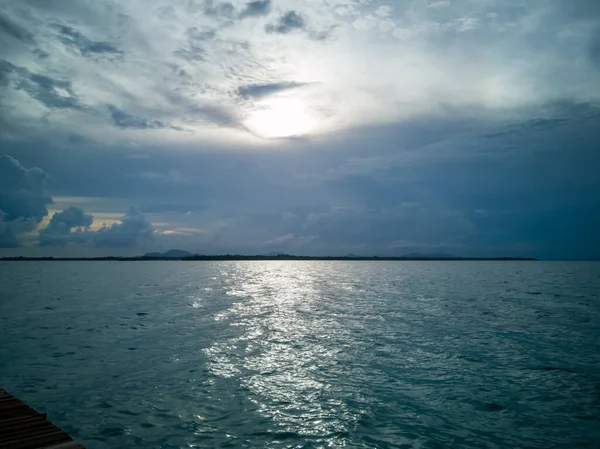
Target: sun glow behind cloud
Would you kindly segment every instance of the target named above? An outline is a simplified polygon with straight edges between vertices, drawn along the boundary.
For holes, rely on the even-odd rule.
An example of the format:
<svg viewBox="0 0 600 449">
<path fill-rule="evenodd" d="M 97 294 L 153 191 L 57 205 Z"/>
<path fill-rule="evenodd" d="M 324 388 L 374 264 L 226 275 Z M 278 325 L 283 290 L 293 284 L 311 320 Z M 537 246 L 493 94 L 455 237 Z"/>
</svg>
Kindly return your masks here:
<svg viewBox="0 0 600 449">
<path fill-rule="evenodd" d="M 587 101 L 599 99 L 594 21 L 587 21 L 586 11 L 595 11 L 594 0 L 557 1 L 551 7 L 544 0 L 479 2 L 476 9 L 471 2 L 422 1 L 392 2 L 388 5 L 366 0 L 247 2 L 176 2 L 166 7 L 162 0 L 132 0 L 117 6 L 105 1 L 82 1 L 74 11 L 55 13 L 51 5 L 27 8 L 33 27 L 15 5 L 4 10 L 12 34 L 5 34 L 5 63 L 0 69 L 8 82 L 3 100 L 11 111 L 9 133 L 46 136 L 69 139 L 75 122 L 79 135 L 92 141 L 113 142 L 228 143 L 258 136 L 264 145 L 268 139 L 329 133 L 408 120 L 420 116 L 476 108 L 505 111 L 560 100 Z"/>
<path fill-rule="evenodd" d="M 298 98 L 274 98 L 259 102 L 255 110 L 251 112 L 245 124 L 252 132 L 261 137 L 268 138 L 277 138 L 303 136 L 316 131 L 317 127 L 317 119 L 311 112 L 307 106 L 306 102 Z"/>
</svg>

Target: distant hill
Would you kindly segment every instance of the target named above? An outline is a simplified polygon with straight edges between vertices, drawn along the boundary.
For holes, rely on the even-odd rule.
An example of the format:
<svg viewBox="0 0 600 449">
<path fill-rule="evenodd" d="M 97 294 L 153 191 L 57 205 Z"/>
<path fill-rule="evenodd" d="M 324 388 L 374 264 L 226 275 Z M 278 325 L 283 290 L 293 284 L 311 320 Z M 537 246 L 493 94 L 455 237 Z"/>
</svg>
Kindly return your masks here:
<svg viewBox="0 0 600 449">
<path fill-rule="evenodd" d="M 144 254 L 143 258 L 158 258 L 177 259 L 189 257 L 194 256 L 194 254 L 184 250 L 175 249 L 171 249 L 163 253 L 155 252 L 151 252 Z"/>
<path fill-rule="evenodd" d="M 162 253 L 158 252 L 150 252 L 143 255 L 144 258 L 161 258 L 163 257 Z"/>
</svg>

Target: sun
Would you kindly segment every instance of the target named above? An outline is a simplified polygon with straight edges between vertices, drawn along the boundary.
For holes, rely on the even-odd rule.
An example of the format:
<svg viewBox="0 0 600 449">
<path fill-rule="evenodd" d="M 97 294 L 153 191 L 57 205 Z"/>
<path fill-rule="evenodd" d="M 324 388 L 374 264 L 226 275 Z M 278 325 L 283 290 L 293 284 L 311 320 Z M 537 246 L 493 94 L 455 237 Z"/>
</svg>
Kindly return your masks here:
<svg viewBox="0 0 600 449">
<path fill-rule="evenodd" d="M 308 109 L 306 104 L 303 100 L 295 98 L 274 98 L 260 102 L 256 109 L 250 114 L 245 124 L 253 133 L 264 138 L 281 138 L 307 135 L 316 128 L 317 122 Z"/>
</svg>

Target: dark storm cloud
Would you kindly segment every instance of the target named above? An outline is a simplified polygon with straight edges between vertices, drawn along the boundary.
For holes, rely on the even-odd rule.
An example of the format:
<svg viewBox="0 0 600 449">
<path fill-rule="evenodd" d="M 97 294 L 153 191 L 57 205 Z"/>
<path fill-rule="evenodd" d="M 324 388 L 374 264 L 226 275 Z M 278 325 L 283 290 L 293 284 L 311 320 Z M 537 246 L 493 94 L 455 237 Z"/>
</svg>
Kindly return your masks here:
<svg viewBox="0 0 600 449">
<path fill-rule="evenodd" d="M 128 128 L 139 129 L 162 129 L 166 127 L 165 123 L 159 120 L 152 120 L 132 115 L 112 105 L 107 106 L 111 112 L 111 116 L 115 125 L 120 128 L 124 129 Z"/>
<path fill-rule="evenodd" d="M 13 22 L 8 16 L 4 14 L 0 14 L 0 31 L 12 37 L 25 43 L 33 43 L 34 41 L 33 36 L 30 32 Z"/>
<path fill-rule="evenodd" d="M 271 7 L 271 0 L 255 0 L 247 3 L 244 8 L 239 14 L 239 18 L 242 19 L 249 17 L 264 16 L 269 14 Z"/>
<path fill-rule="evenodd" d="M 406 201 L 395 204 L 389 197 L 387 204 L 383 207 L 365 208 L 337 207 L 326 210 L 309 213 L 304 227 L 326 241 L 340 246 L 354 242 L 363 244 L 367 246 L 385 246 L 394 241 L 429 242 L 459 244 L 460 240 L 471 236 L 475 231 L 473 223 L 466 217 L 462 211 L 451 209 L 444 205 L 436 204 L 432 202 L 412 202 Z"/>
<path fill-rule="evenodd" d="M 0 248 L 15 248 L 20 247 L 22 243 L 20 239 L 21 235 L 32 231 L 36 229 L 38 222 L 33 218 L 25 218 L 21 217 L 15 220 L 10 221 L 6 221 L 5 214 L 0 209 Z"/>
<path fill-rule="evenodd" d="M 139 244 L 148 243 L 152 241 L 154 236 L 154 230 L 151 222 L 139 211 L 135 208 L 131 207 L 122 218 L 120 223 L 115 223 L 110 226 L 104 226 L 93 234 L 93 244 L 98 247 L 133 247 Z"/>
<path fill-rule="evenodd" d="M 95 41 L 88 38 L 80 32 L 71 27 L 60 24 L 56 24 L 52 27 L 57 30 L 60 39 L 62 43 L 75 49 L 84 56 L 99 55 L 105 55 L 122 56 L 123 52 L 109 42 L 105 41 Z"/>
<path fill-rule="evenodd" d="M 280 17 L 278 21 L 273 24 L 269 24 L 265 26 L 265 31 L 269 33 L 287 34 L 293 31 L 298 30 L 302 30 L 305 26 L 305 22 L 303 17 L 296 12 L 292 10 L 290 10 Z"/>
<path fill-rule="evenodd" d="M 15 89 L 23 91 L 49 108 L 76 109 L 84 109 L 74 92 L 70 81 L 54 79 L 48 76 L 31 72 L 25 68 L 17 66 L 3 59 L 0 63 L 0 82 L 5 84 L 11 81 Z"/>
<path fill-rule="evenodd" d="M 34 218 L 39 222 L 48 214 L 47 205 L 52 203 L 52 198 L 47 194 L 46 187 L 47 174 L 39 168 L 32 168 L 28 169 L 24 167 L 15 159 L 7 155 L 0 155 L 0 209 L 5 213 L 4 220 L 11 221 L 20 218 Z"/>
<path fill-rule="evenodd" d="M 33 231 L 48 213 L 47 205 L 52 203 L 52 198 L 47 194 L 46 187 L 47 174 L 39 168 L 25 168 L 15 159 L 7 155 L 0 155 L 0 247 L 15 247 L 20 245 L 19 238 L 20 234 Z"/>
<path fill-rule="evenodd" d="M 41 230 L 39 234 L 39 246 L 62 246 L 70 244 L 81 244 L 92 245 L 96 247 L 134 247 L 140 244 L 152 242 L 154 237 L 154 229 L 151 223 L 143 213 L 132 207 L 127 211 L 120 221 L 109 226 L 105 225 L 96 231 L 92 231 L 88 228 L 92 225 L 94 219 L 91 214 L 86 214 L 82 208 L 70 206 L 61 212 L 54 214 L 47 227 Z"/>
<path fill-rule="evenodd" d="M 62 227 L 70 228 L 83 227 L 89 227 L 93 221 L 93 216 L 84 212 L 81 208 L 71 206 L 60 212 L 54 214 L 47 228 L 45 229 L 58 229 Z"/>
<path fill-rule="evenodd" d="M 8 155 L 0 155 L 0 248 L 14 248 L 23 246 L 25 234 L 33 232 L 48 214 L 47 206 L 53 202 L 46 188 L 47 173 L 38 168 L 24 168 L 19 161 Z M 39 231 L 39 246 L 60 246 L 72 243 L 89 244 L 98 247 L 133 247 L 141 243 L 152 241 L 154 230 L 150 221 L 138 210 L 130 208 L 118 223 L 103 227 L 96 231 L 88 230 L 93 222 L 93 215 L 85 213 L 82 208 L 71 206 L 53 215 L 46 227 Z M 26 237 L 34 244 L 35 234 Z"/>
<path fill-rule="evenodd" d="M 55 246 L 62 245 L 73 242 L 83 243 L 89 233 L 83 232 L 81 228 L 89 228 L 93 222 L 93 216 L 84 212 L 81 208 L 71 206 L 60 212 L 54 214 L 51 219 L 47 227 L 41 230 L 39 237 L 41 246 Z M 76 231 L 72 232 L 75 227 Z"/>
<path fill-rule="evenodd" d="M 290 82 L 282 82 L 263 84 L 251 84 L 239 87 L 237 90 L 238 95 L 244 98 L 255 98 L 259 99 L 278 92 L 306 85 L 308 83 Z"/>
<path fill-rule="evenodd" d="M 200 236 L 181 235 L 176 246 L 193 251 L 221 253 L 231 251 L 261 252 L 257 244 L 284 236 L 318 236 L 297 252 L 325 254 L 401 254 L 411 252 L 448 252 L 455 255 L 566 257 L 591 257 L 599 252 L 598 229 L 597 168 L 600 162 L 595 143 L 599 140 L 598 110 L 589 105 L 563 103 L 540 117 L 533 116 L 521 122 L 472 126 L 472 121 L 461 123 L 459 119 L 421 119 L 330 138 L 288 151 L 253 154 L 249 152 L 182 152 L 144 148 L 144 159 L 126 159 L 122 148 L 101 147 L 101 151 L 47 151 L 18 156 L 26 167 L 36 164 L 53 174 L 53 187 L 64 196 L 113 197 L 106 211 L 120 210 L 133 199 L 152 220 L 176 223 L 182 227 L 206 229 L 205 238 L 220 237 L 207 243 L 198 243 Z M 153 172 L 168 173 L 172 168 L 190 180 L 187 184 L 157 182 L 152 179 L 128 178 L 126 174 Z M 297 219 L 276 221 L 283 211 L 293 213 Z M 69 254 L 81 254 L 83 245 L 70 245 Z M 531 242 L 532 250 L 510 246 L 518 242 Z M 118 250 L 105 246 L 97 253 L 116 254 Z M 96 245 L 94 235 L 86 235 L 86 244 Z M 92 202 L 85 210 L 101 212 Z M 255 219 L 245 218 L 258 208 Z M 318 182 L 307 176 L 321 174 Z M 82 238 L 75 234 L 70 241 Z M 159 243 L 163 236 L 154 236 Z"/>
</svg>

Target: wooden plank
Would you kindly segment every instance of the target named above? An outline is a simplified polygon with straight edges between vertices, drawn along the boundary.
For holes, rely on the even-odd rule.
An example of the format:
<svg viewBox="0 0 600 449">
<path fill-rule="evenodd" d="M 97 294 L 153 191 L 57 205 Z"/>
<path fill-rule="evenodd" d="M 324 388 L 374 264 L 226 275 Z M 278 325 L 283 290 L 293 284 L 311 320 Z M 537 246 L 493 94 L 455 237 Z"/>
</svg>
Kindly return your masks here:
<svg viewBox="0 0 600 449">
<path fill-rule="evenodd" d="M 66 434 L 55 427 L 50 427 L 52 428 L 42 430 L 42 429 L 35 430 L 35 433 L 31 432 L 26 432 L 7 437 L 6 439 L 0 441 L 0 447 L 12 447 L 21 444 L 27 444 L 45 441 L 49 439 L 53 440 L 57 440 L 57 442 L 68 441 L 69 437 Z"/>
<path fill-rule="evenodd" d="M 61 443 L 56 445 L 48 446 L 47 446 L 42 449 L 85 449 L 84 447 L 73 441 L 69 441 L 71 442 Z"/>
<path fill-rule="evenodd" d="M 30 423 L 22 424 L 18 426 L 12 426 L 9 428 L 3 429 L 0 435 L 0 441 L 9 437 L 10 436 L 19 434 L 28 433 L 32 431 L 38 432 L 42 432 L 44 430 L 50 430 L 55 428 L 51 423 L 47 422 L 40 423 L 35 421 L 34 423 Z"/>
<path fill-rule="evenodd" d="M 22 424 L 28 422 L 44 422 L 45 418 L 38 416 L 29 416 L 20 416 L 4 419 L 0 419 L 0 429 L 14 425 Z"/>
<path fill-rule="evenodd" d="M 1 442 L 0 443 L 0 447 L 13 449 L 22 448 L 38 448 L 71 440 L 68 435 L 56 428 L 54 428 L 49 430 L 41 431 L 34 433 L 21 434 L 11 439 Z"/>
<path fill-rule="evenodd" d="M 0 448 L 5 449 L 86 449 L 72 440 L 66 433 L 47 420 L 45 414 L 40 414 L 4 390 L 0 389 Z"/>
</svg>

